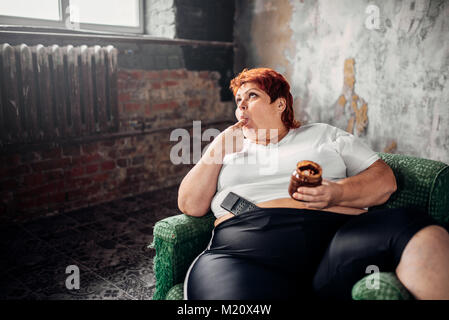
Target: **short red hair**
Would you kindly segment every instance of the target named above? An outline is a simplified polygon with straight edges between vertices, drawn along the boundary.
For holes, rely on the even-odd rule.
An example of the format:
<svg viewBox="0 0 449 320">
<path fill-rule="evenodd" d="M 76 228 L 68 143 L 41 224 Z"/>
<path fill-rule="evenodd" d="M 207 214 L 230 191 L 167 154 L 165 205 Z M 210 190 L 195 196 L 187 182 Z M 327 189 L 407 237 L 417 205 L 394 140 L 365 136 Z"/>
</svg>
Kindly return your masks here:
<svg viewBox="0 0 449 320">
<path fill-rule="evenodd" d="M 286 107 L 281 116 L 281 120 L 288 129 L 293 128 L 297 128 L 300 126 L 300 122 L 294 119 L 293 102 L 293 98 L 290 92 L 290 86 L 286 79 L 283 76 L 272 69 L 268 68 L 260 68 L 248 69 L 246 68 L 231 81 L 230 84 L 230 88 L 234 95 L 235 96 L 239 88 L 244 84 L 250 82 L 256 83 L 258 87 L 269 95 L 272 103 L 280 97 L 286 99 Z"/>
</svg>

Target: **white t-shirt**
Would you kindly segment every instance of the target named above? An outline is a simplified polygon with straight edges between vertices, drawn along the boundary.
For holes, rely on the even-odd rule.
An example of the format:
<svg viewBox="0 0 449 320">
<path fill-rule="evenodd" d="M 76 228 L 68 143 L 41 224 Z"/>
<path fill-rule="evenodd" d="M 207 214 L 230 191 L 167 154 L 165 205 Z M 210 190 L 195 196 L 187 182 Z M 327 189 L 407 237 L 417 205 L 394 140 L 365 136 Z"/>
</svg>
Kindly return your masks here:
<svg viewBox="0 0 449 320">
<path fill-rule="evenodd" d="M 358 174 L 367 168 L 380 157 L 358 138 L 338 128 L 322 123 L 317 123 L 302 126 L 296 129 L 291 129 L 285 137 L 278 143 L 265 145 L 254 143 L 244 138 L 243 149 L 239 152 L 226 155 L 223 160 L 223 165 L 219 174 L 216 193 L 211 203 L 211 210 L 217 218 L 227 213 L 220 205 L 229 192 L 233 192 L 256 204 L 262 202 L 282 198 L 289 198 L 288 188 L 291 175 L 296 169 L 297 162 L 304 160 L 314 161 L 322 167 L 322 175 L 323 179 L 334 181 Z"/>
</svg>

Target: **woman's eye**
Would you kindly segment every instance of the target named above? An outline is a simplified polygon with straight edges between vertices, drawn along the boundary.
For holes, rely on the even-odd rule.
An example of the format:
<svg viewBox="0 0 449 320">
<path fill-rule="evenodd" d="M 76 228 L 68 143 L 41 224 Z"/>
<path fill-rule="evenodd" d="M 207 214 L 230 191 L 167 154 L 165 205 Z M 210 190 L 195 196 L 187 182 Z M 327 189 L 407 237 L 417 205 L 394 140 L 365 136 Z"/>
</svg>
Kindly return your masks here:
<svg viewBox="0 0 449 320">
<path fill-rule="evenodd" d="M 252 97 L 257 97 L 257 94 L 253 93 L 250 93 L 249 95 L 250 99 Z"/>
</svg>

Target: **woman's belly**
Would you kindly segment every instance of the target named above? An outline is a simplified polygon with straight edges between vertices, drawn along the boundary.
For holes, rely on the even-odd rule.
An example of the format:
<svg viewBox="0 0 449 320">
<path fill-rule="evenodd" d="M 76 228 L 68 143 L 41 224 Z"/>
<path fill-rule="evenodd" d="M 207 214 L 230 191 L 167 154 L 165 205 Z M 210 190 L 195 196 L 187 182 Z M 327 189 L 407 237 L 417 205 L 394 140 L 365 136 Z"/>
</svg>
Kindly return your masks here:
<svg viewBox="0 0 449 320">
<path fill-rule="evenodd" d="M 259 207 L 264 208 L 273 208 L 278 207 L 293 208 L 315 210 L 326 211 L 343 214 L 353 215 L 357 215 L 362 213 L 367 212 L 367 210 L 356 208 L 337 206 L 330 207 L 323 209 L 318 209 L 308 208 L 305 204 L 305 202 L 300 201 L 289 198 L 283 198 L 279 199 L 275 199 L 268 201 L 262 202 L 255 204 Z M 214 223 L 215 227 L 222 222 L 231 218 L 235 216 L 231 213 L 222 216 L 216 219 Z"/>
</svg>

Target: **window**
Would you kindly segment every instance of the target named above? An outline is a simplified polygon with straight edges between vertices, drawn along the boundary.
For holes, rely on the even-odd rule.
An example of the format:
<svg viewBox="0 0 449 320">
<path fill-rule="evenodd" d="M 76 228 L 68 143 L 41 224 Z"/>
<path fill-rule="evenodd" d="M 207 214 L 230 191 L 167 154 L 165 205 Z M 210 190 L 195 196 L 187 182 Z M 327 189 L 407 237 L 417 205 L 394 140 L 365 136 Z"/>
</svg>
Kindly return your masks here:
<svg viewBox="0 0 449 320">
<path fill-rule="evenodd" d="M 74 30 L 94 30 L 114 32 L 139 33 L 143 33 L 143 0 L 38 0 L 17 0 L 13 1 L 9 0 L 0 0 L 0 24 L 10 24 L 26 26 L 42 26 L 62 28 Z"/>
</svg>

